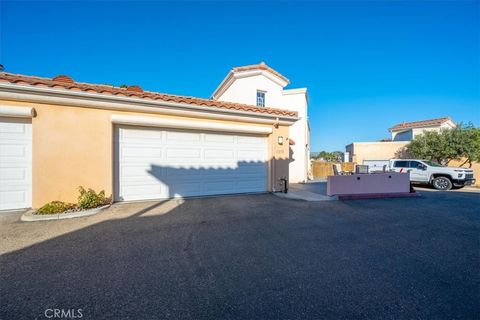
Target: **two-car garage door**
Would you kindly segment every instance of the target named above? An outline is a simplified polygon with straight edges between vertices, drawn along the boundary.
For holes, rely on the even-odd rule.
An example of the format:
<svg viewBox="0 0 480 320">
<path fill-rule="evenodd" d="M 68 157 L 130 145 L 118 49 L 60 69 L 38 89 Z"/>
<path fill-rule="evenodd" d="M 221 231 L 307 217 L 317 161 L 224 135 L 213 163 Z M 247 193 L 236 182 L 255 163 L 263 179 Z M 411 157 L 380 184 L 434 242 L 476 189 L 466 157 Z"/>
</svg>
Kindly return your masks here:
<svg viewBox="0 0 480 320">
<path fill-rule="evenodd" d="M 254 192 L 265 192 L 267 188 L 268 156 L 268 145 L 266 136 L 243 135 L 198 131 L 181 131 L 165 129 L 123 126 L 117 126 L 115 132 L 115 200 L 125 201 L 208 195 Z"/>
</svg>

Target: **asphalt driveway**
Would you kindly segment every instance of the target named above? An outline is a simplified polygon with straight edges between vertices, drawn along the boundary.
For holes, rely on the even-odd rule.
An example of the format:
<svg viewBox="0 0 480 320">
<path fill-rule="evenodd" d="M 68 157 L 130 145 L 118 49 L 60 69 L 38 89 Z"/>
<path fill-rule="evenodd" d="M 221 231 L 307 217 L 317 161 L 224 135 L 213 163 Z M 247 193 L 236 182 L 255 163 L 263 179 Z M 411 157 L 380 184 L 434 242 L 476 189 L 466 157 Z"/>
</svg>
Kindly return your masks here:
<svg viewBox="0 0 480 320">
<path fill-rule="evenodd" d="M 476 319 L 480 316 L 480 212 L 479 193 L 423 191 L 420 198 L 314 202 L 306 202 L 283 199 L 268 194 L 115 205 L 101 214 L 86 218 L 48 222 L 24 223 L 18 221 L 18 213 L 0 216 L 1 251 L 0 262 L 0 319 L 46 319 L 45 309 L 82 310 L 82 319 Z"/>
</svg>

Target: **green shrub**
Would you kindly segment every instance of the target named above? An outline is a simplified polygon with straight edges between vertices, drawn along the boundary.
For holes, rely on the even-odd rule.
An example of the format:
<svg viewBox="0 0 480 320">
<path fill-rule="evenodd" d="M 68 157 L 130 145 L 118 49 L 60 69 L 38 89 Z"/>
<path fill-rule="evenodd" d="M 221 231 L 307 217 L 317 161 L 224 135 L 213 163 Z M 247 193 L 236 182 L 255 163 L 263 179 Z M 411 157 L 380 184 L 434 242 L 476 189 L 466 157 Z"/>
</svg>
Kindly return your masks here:
<svg viewBox="0 0 480 320">
<path fill-rule="evenodd" d="M 104 190 L 100 191 L 98 194 L 92 189 L 85 190 L 81 185 L 79 188 L 78 186 L 79 193 L 80 193 L 78 197 L 78 207 L 83 210 L 88 209 L 94 208 L 107 204 L 111 202 L 110 198 L 105 197 L 105 193 Z"/>
<path fill-rule="evenodd" d="M 64 212 L 68 210 L 76 209 L 76 205 L 70 203 L 66 203 L 61 201 L 53 201 L 46 204 L 37 210 L 36 213 L 37 214 L 45 215 L 50 214 L 56 214 Z"/>
</svg>

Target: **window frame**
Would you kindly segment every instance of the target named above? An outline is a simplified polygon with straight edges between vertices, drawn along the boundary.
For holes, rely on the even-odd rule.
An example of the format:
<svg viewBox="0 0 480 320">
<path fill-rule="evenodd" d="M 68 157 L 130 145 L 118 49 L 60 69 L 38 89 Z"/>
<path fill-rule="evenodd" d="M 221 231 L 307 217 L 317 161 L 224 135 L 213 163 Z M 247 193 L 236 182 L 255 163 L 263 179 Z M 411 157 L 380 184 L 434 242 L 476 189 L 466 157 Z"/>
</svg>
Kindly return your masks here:
<svg viewBox="0 0 480 320">
<path fill-rule="evenodd" d="M 267 92 L 263 90 L 257 90 L 256 93 L 256 106 L 259 107 L 265 107 L 266 105 L 266 94 Z M 263 94 L 263 105 L 260 105 L 259 102 L 259 94 Z"/>
</svg>

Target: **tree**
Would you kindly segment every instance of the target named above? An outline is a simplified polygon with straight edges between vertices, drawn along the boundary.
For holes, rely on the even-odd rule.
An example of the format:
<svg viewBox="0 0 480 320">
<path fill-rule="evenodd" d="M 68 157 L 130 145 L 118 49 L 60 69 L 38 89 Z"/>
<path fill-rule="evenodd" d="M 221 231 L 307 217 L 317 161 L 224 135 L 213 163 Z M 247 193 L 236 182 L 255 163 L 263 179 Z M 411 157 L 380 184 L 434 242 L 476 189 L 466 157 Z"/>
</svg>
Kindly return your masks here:
<svg viewBox="0 0 480 320">
<path fill-rule="evenodd" d="M 438 132 L 434 131 L 424 131 L 424 133 L 414 138 L 411 143 L 406 146 L 406 154 L 417 158 L 433 160 L 446 165 L 453 160 L 460 160 L 464 159 L 463 165 L 468 163 L 471 168 L 473 161 L 480 161 L 480 129 L 475 127 L 471 124 L 465 125 L 461 124 L 453 129 L 442 129 Z"/>
<path fill-rule="evenodd" d="M 324 151 L 322 151 L 318 153 L 316 157 L 317 160 L 322 160 L 332 162 L 341 162 L 343 158 L 343 152 L 339 151 L 330 152 Z"/>
<path fill-rule="evenodd" d="M 462 164 L 462 166 L 468 163 L 471 169 L 472 162 L 480 162 L 480 128 L 475 128 L 471 123 L 463 133 L 464 140 L 465 142 L 461 144 L 462 148 L 463 155 L 466 159 Z"/>
</svg>

